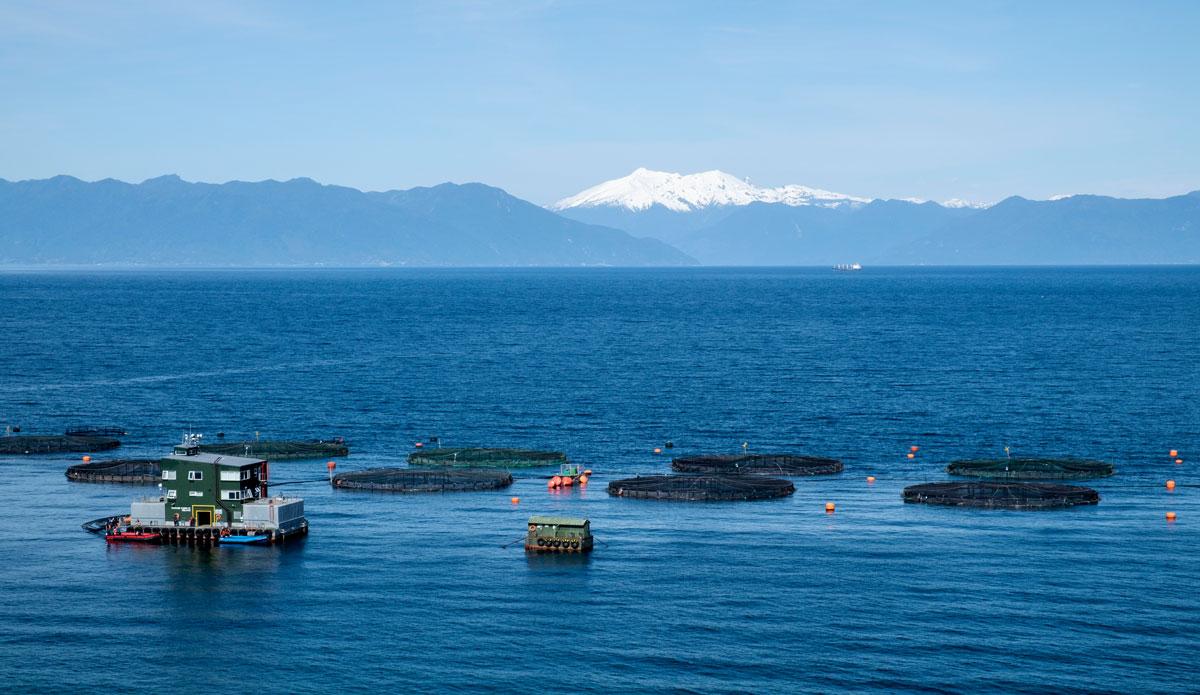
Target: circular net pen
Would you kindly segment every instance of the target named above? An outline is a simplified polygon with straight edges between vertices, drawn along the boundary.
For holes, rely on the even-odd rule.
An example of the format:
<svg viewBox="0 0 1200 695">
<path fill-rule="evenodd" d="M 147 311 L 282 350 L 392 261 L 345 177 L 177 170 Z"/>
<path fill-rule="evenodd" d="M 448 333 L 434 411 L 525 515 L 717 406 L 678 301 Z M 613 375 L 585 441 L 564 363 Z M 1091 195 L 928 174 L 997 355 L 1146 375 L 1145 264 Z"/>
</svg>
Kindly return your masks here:
<svg viewBox="0 0 1200 695">
<path fill-rule="evenodd" d="M 264 459 L 270 461 L 340 457 L 349 455 L 349 448 L 344 442 L 311 440 L 307 441 L 263 440 L 251 441 L 208 443 L 199 446 L 202 453 Z"/>
<path fill-rule="evenodd" d="M 1003 459 L 985 459 L 952 461 L 947 467 L 947 472 L 954 475 L 999 479 L 1026 480 L 1077 480 L 1112 476 L 1115 472 L 1113 464 L 1096 460 L 1064 458 L 1060 459 L 1042 458 L 1007 458 Z"/>
<path fill-rule="evenodd" d="M 609 495 L 629 498 L 686 501 L 743 501 L 779 498 L 793 494 L 796 488 L 790 481 L 759 476 L 682 474 L 638 477 L 613 481 L 608 486 L 607 490 Z"/>
<path fill-rule="evenodd" d="M 925 483 L 906 487 L 902 493 L 903 502 L 938 505 L 1000 509 L 1029 510 L 1040 510 L 1098 504 L 1100 498 L 1096 490 L 1086 487 L 1045 483 L 981 481 L 962 482 Z"/>
<path fill-rule="evenodd" d="M 496 490 L 506 488 L 513 483 L 513 476 L 506 471 L 486 470 L 433 470 L 402 468 L 384 468 L 339 474 L 333 477 L 333 486 L 337 488 L 407 493 L 474 491 Z"/>
<path fill-rule="evenodd" d="M 409 454 L 408 461 L 409 465 L 426 466 L 450 466 L 494 468 L 528 468 L 553 466 L 568 463 L 568 457 L 562 452 L 503 448 L 442 448 L 416 451 Z"/>
<path fill-rule="evenodd" d="M 672 462 L 672 469 L 678 472 L 716 474 L 746 474 L 794 476 L 830 475 L 842 472 L 844 466 L 839 460 L 830 458 L 787 454 L 751 454 L 735 455 L 703 455 L 675 458 Z"/>
<path fill-rule="evenodd" d="M 108 450 L 119 447 L 121 443 L 118 439 L 108 437 L 55 435 L 14 435 L 0 437 L 0 454 L 80 453 Z"/>
<path fill-rule="evenodd" d="M 67 478 L 74 481 L 112 483 L 153 484 L 161 480 L 161 467 L 159 459 L 122 459 L 106 461 L 96 461 L 69 466 L 65 474 Z"/>
</svg>

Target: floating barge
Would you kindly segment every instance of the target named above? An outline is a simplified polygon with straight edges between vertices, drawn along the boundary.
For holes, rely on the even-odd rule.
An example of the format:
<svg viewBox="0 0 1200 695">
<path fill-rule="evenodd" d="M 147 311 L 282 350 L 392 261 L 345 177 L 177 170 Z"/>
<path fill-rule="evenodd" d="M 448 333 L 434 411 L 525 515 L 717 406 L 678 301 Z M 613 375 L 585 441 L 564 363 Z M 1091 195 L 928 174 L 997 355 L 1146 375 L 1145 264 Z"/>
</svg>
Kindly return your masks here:
<svg viewBox="0 0 1200 695">
<path fill-rule="evenodd" d="M 101 527 L 108 542 L 160 542 L 217 545 L 223 542 L 253 542 L 276 543 L 308 533 L 308 522 L 304 515 L 303 499 L 268 495 L 269 466 L 267 460 L 210 454 L 199 451 L 199 436 L 187 435 L 171 454 L 160 461 L 163 496 L 132 502 L 128 516 L 96 520 L 83 525 L 86 530 L 98 532 Z"/>
<path fill-rule="evenodd" d="M 594 539 L 591 533 L 589 520 L 566 517 L 544 516 L 533 516 L 529 518 L 525 547 L 526 552 L 539 553 L 585 553 L 593 551 Z"/>
</svg>

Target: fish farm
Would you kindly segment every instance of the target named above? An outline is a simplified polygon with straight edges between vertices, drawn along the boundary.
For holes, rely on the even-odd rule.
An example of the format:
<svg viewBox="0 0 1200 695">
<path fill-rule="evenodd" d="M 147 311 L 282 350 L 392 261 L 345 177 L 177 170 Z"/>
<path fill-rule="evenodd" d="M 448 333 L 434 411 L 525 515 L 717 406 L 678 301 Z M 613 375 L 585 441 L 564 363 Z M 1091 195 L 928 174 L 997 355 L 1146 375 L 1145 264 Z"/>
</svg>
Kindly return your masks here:
<svg viewBox="0 0 1200 695">
<path fill-rule="evenodd" d="M 68 436 L 90 436 L 119 437 L 128 434 L 123 427 L 111 425 L 76 425 L 66 428 L 65 433 Z"/>
<path fill-rule="evenodd" d="M 1086 479 L 1112 476 L 1115 472 L 1113 464 L 1096 460 L 1064 458 L 1057 459 L 1047 458 L 1007 458 L 999 459 L 957 460 L 947 466 L 947 472 L 954 475 L 1001 479 L 1050 480 Z"/>
<path fill-rule="evenodd" d="M 637 477 L 613 481 L 608 485 L 607 492 L 613 496 L 644 499 L 687 501 L 749 501 L 784 497 L 794 493 L 795 487 L 790 481 L 762 476 L 682 474 Z"/>
<path fill-rule="evenodd" d="M 0 437 L 0 454 L 82 453 L 114 449 L 120 446 L 121 442 L 116 438 L 93 436 L 46 435 L 13 435 Z"/>
<path fill-rule="evenodd" d="M 762 474 L 788 476 L 828 475 L 842 472 L 843 468 L 841 461 L 832 458 L 786 454 L 735 454 L 733 455 L 703 455 L 675 458 L 672 462 L 672 469 L 679 472 L 717 474 Z"/>
<path fill-rule="evenodd" d="M 68 467 L 65 474 L 68 479 L 75 481 L 109 483 L 153 484 L 161 480 L 161 465 L 159 459 L 117 459 L 117 460 L 85 462 Z"/>
<path fill-rule="evenodd" d="M 1100 499 L 1097 491 L 1087 487 L 1045 483 L 983 481 L 961 482 L 926 483 L 903 488 L 902 496 L 904 502 L 938 505 L 1019 510 L 1040 510 L 1098 504 Z"/>
<path fill-rule="evenodd" d="M 568 459 L 564 452 L 501 448 L 441 448 L 416 451 L 409 454 L 407 462 L 411 465 L 424 466 L 428 465 L 497 468 L 522 468 L 545 467 L 568 463 Z"/>
<path fill-rule="evenodd" d="M 349 449 L 345 442 L 339 438 L 330 441 L 320 440 L 289 441 L 283 440 L 255 440 L 201 444 L 198 449 L 203 453 L 265 459 L 269 461 L 340 457 L 349 455 Z"/>
<path fill-rule="evenodd" d="M 336 488 L 407 493 L 501 490 L 513 484 L 513 476 L 506 471 L 492 470 L 463 470 L 396 468 L 380 468 L 339 474 L 333 477 L 332 484 Z"/>
</svg>

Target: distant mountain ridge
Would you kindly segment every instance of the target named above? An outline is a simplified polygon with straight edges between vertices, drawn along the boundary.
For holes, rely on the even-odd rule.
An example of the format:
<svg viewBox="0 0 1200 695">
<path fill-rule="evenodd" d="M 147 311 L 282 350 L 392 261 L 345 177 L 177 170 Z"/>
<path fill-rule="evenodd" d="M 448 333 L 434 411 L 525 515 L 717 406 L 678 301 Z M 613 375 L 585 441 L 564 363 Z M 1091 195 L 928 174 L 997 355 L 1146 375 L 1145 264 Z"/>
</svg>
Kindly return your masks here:
<svg viewBox="0 0 1200 695">
<path fill-rule="evenodd" d="M 809 189 L 811 196 L 784 196 L 783 189 L 759 189 L 721 172 L 684 176 L 640 169 L 629 176 L 595 186 L 552 205 L 561 215 L 589 223 L 623 229 L 633 234 L 667 241 L 706 265 L 823 265 L 840 263 L 977 265 L 1012 264 L 1127 264 L 1200 263 L 1200 192 L 1168 198 L 1139 200 L 1077 195 L 1036 202 L 1014 196 L 989 207 L 956 199 L 941 204 L 917 199 L 875 200 Z"/>
<path fill-rule="evenodd" d="M 305 180 L 215 183 L 188 183 L 176 176 L 162 176 L 135 185 L 110 179 L 89 183 L 66 175 L 49 179 L 12 182 L 0 179 L 0 264 L 60 264 L 268 266 L 285 265 L 373 266 L 471 266 L 688 265 L 695 261 L 659 240 L 635 238 L 624 231 L 570 220 L 484 184 L 444 184 L 430 188 L 372 193 Z"/>
</svg>

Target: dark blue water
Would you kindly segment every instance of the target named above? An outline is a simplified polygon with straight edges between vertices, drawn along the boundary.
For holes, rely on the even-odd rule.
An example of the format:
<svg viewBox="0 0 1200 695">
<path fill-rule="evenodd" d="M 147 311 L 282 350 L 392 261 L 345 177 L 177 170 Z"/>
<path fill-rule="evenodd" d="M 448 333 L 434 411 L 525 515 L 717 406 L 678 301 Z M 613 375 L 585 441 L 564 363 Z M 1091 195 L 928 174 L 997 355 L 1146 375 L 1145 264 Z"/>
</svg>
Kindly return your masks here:
<svg viewBox="0 0 1200 695">
<path fill-rule="evenodd" d="M 186 429 L 237 436 L 304 437 L 341 433 L 354 445 L 337 470 L 401 464 L 415 439 L 438 434 L 448 443 L 561 448 L 597 474 L 588 490 L 550 495 L 538 473 L 524 473 L 510 491 L 419 496 L 335 492 L 320 482 L 280 488 L 305 497 L 312 535 L 284 548 L 107 547 L 78 523 L 120 510 L 147 488 L 67 482 L 67 457 L 0 458 L 0 682 L 5 690 L 326 692 L 330 691 L 705 692 L 888 691 L 1195 692 L 1192 662 L 1200 650 L 1200 478 L 1200 268 L 1130 269 L 872 269 L 852 275 L 810 270 L 12 273 L 0 275 L 0 420 L 49 433 L 75 422 L 114 422 L 132 430 L 123 455 L 158 455 Z M 1104 499 L 1094 508 L 1040 513 L 990 512 L 904 505 L 898 493 L 907 484 L 941 479 L 951 457 L 1000 455 L 1007 444 L 1018 454 L 1068 454 L 1113 460 L 1119 475 L 1095 484 Z M 613 499 L 603 489 L 612 478 L 669 468 L 651 449 L 670 438 L 678 452 L 785 449 L 842 457 L 847 469 L 840 477 L 798 480 L 794 497 L 769 502 L 696 504 Z M 588 516 L 602 544 L 588 560 L 534 559 L 505 543 L 521 537 L 528 514 L 548 512 Z M 321 478 L 324 460 L 273 465 L 276 480 Z"/>
</svg>

